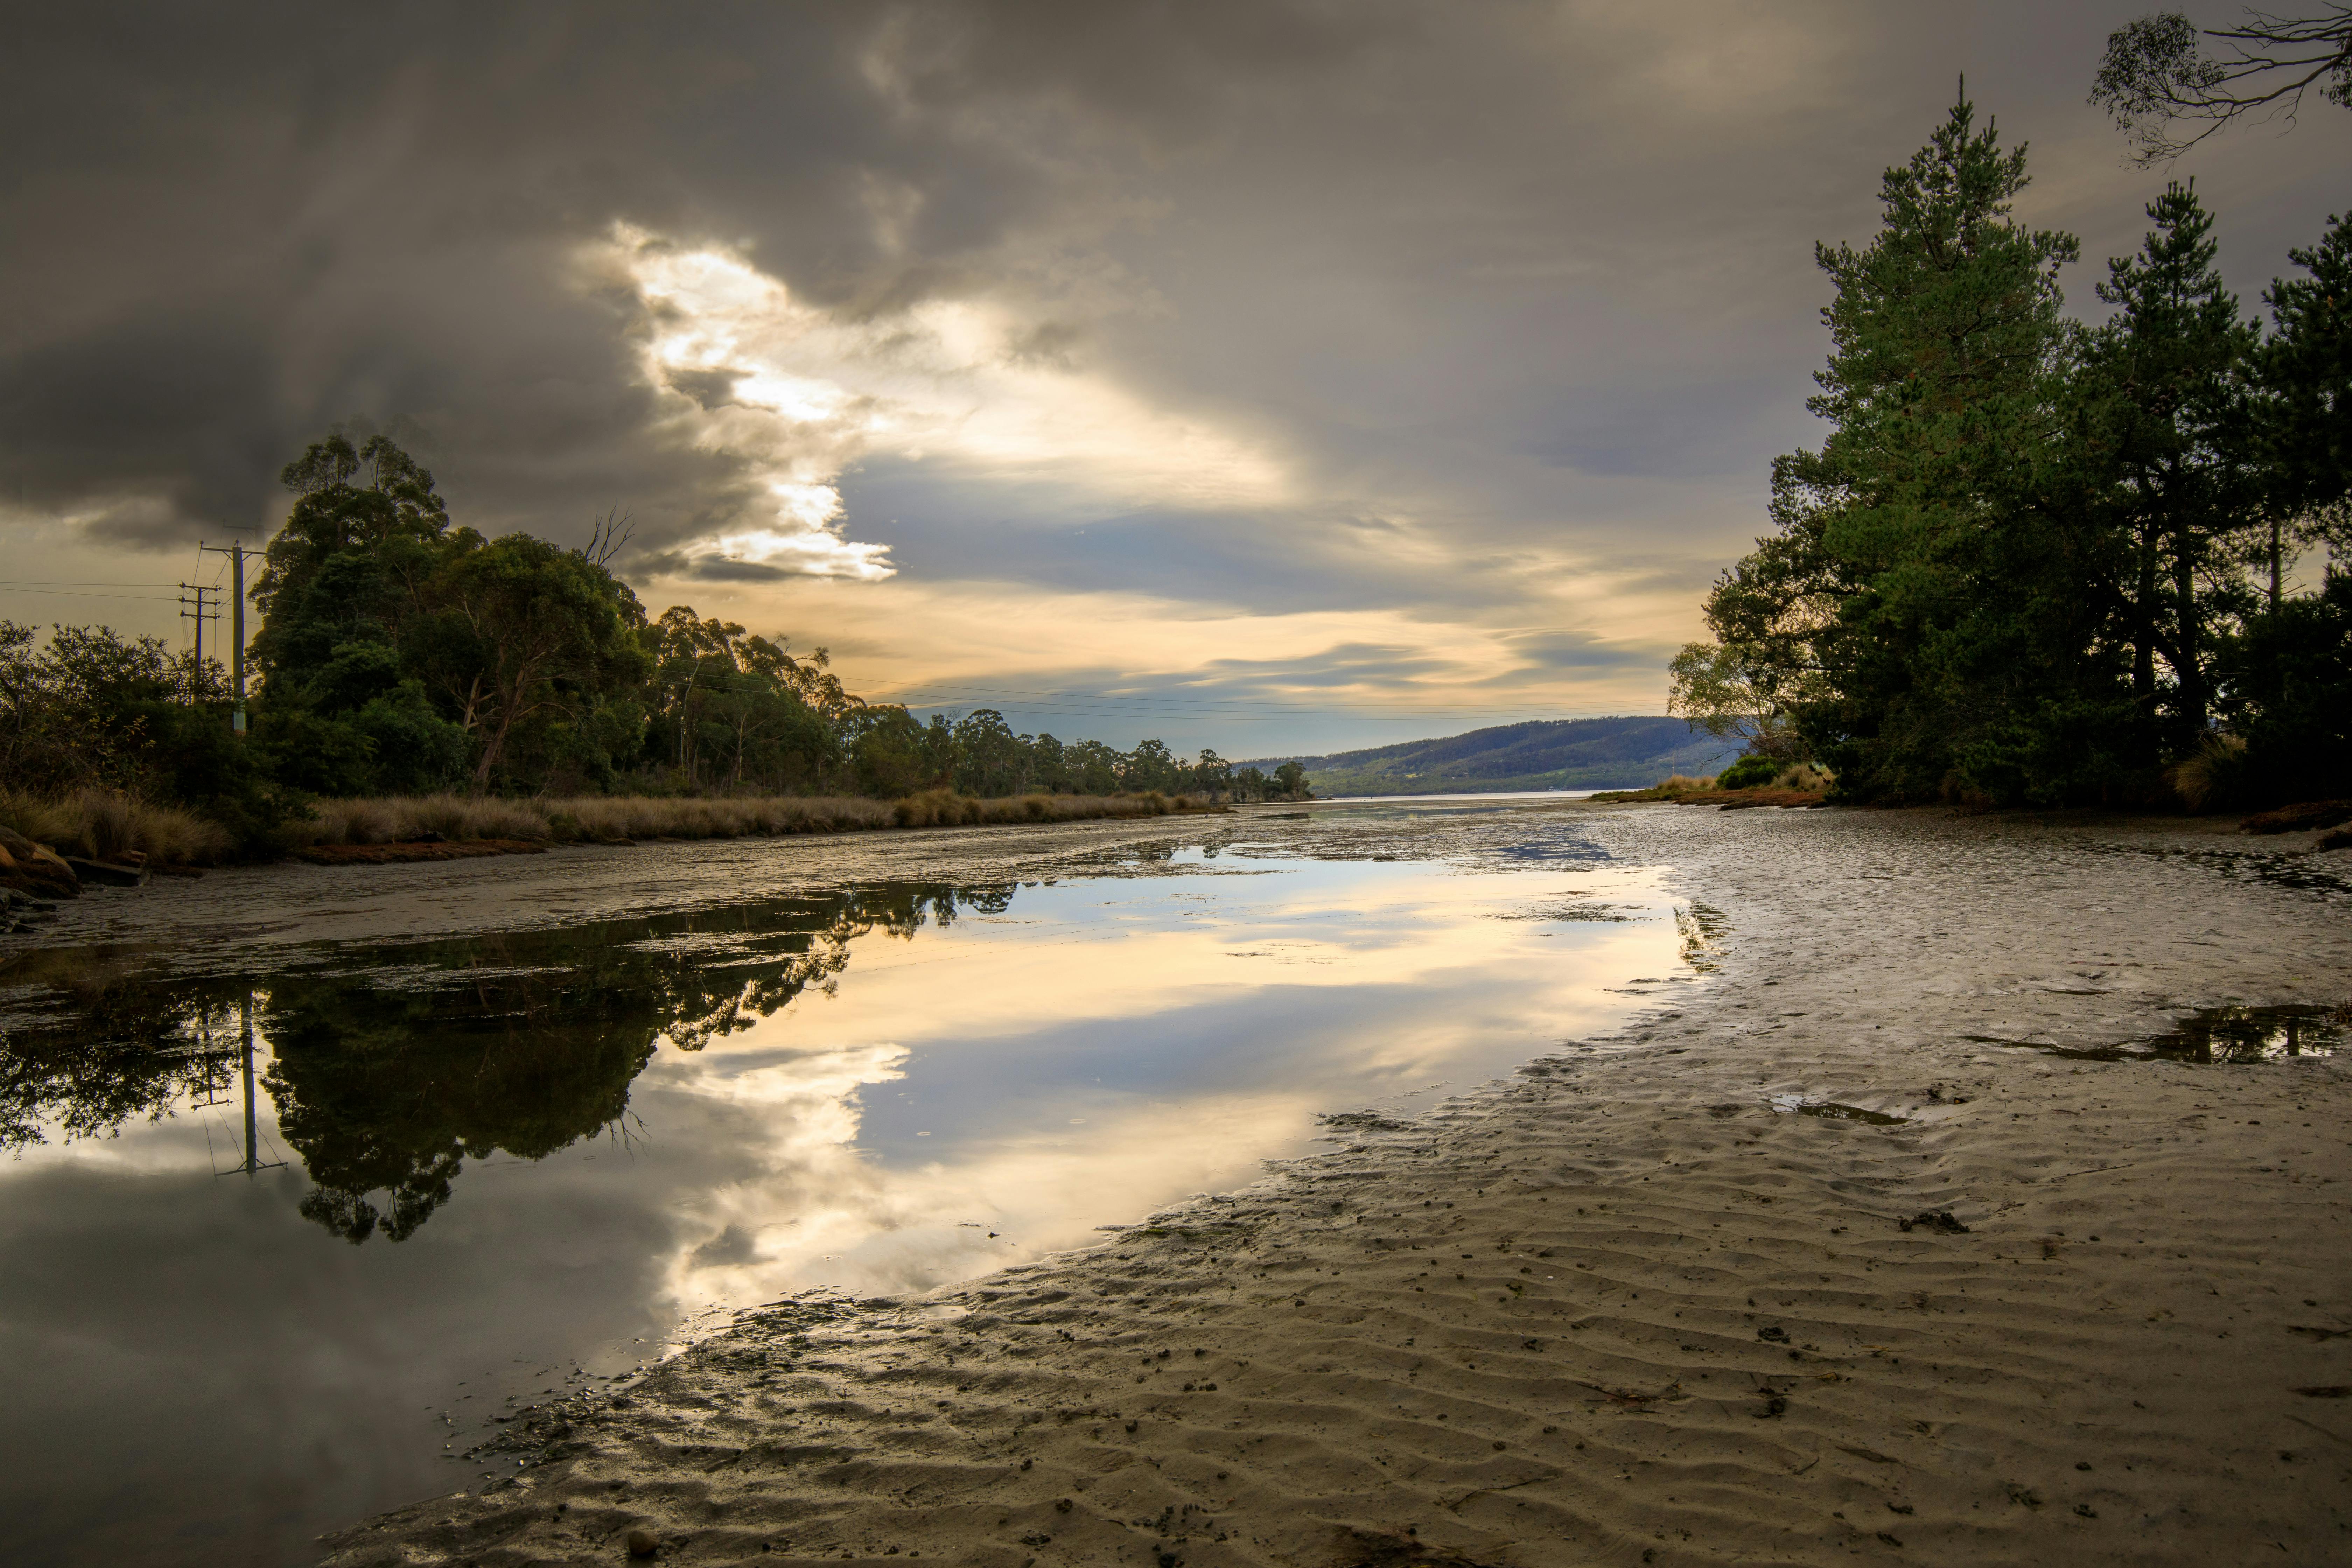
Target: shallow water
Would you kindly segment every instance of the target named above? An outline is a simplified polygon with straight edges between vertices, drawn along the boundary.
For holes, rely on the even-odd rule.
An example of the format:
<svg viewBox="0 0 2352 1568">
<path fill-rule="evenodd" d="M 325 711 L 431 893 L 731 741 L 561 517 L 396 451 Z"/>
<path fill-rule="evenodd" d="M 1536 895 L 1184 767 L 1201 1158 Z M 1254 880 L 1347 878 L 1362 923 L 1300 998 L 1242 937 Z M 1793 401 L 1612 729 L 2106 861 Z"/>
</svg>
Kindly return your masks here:
<svg viewBox="0 0 2352 1568">
<path fill-rule="evenodd" d="M 2073 1047 L 2048 1040 L 1969 1036 L 1975 1042 L 2029 1049 L 2072 1059 L 2107 1061 L 2161 1060 L 2203 1065 L 2243 1066 L 2337 1054 L 2352 1033 L 2352 1016 L 2344 1006 L 2233 1005 L 2194 1012 L 2181 1018 L 2176 1027 L 2142 1040 Z"/>
<path fill-rule="evenodd" d="M 267 968 L 182 973 L 136 947 L 20 953 L 5 971 L 7 1033 L 0 1062 L 0 1510 L 24 1559 L 53 1563 L 269 1563 L 310 1561 L 311 1535 L 376 1510 L 475 1483 L 487 1462 L 464 1458 L 512 1406 L 629 1369 L 733 1309 L 822 1286 L 857 1295 L 919 1290 L 1080 1244 L 1188 1193 L 1246 1185 L 1271 1159 L 1423 1111 L 1564 1042 L 1619 1026 L 1658 979 L 1690 979 L 1713 935 L 1645 869 L 1611 863 L 1571 823 L 1533 818 L 1484 855 L 1432 857 L 1409 812 L 1377 806 L 1318 847 L 1251 839 L 1246 823 L 1050 883 L 853 886 L 661 916 L 450 939 L 275 951 Z"/>
</svg>

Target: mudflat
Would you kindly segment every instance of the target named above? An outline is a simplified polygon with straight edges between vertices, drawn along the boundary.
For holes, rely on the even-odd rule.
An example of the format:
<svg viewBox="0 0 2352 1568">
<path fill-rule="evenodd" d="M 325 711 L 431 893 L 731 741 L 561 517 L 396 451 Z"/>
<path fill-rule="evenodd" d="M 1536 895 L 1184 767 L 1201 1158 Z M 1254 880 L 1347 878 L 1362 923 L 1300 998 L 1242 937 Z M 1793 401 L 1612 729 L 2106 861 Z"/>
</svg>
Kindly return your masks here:
<svg viewBox="0 0 2352 1568">
<path fill-rule="evenodd" d="M 2140 1055 L 2196 1012 L 2237 1004 L 2339 1008 L 2352 994 L 2352 857 L 2170 825 L 1831 811 L 1710 812 L 1650 805 L 1584 809 L 1613 854 L 1671 868 L 1692 902 L 1685 984 L 1658 984 L 1641 1016 L 1421 1120 L 1339 1122 L 1334 1150 L 1148 1217 L 1097 1247 L 905 1300 L 807 1299 L 761 1310 L 627 1384 L 528 1411 L 509 1427 L 513 1479 L 401 1510 L 328 1538 L 332 1564 L 940 1560 L 967 1564 L 1819 1563 L 2320 1563 L 2352 1552 L 2352 1061 L 2328 1052 L 2326 1014 L 2306 1012 L 2295 1047 L 2220 1063 Z"/>
</svg>

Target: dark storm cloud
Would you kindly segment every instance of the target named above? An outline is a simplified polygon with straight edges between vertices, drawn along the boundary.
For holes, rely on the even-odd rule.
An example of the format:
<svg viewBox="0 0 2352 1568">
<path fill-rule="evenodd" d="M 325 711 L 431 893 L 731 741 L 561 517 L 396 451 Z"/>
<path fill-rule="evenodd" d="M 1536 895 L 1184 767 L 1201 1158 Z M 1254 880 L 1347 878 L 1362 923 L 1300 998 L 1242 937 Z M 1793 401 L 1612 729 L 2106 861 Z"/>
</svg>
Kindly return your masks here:
<svg viewBox="0 0 2352 1568">
<path fill-rule="evenodd" d="M 163 497 L 186 521 L 251 522 L 272 509 L 274 468 L 330 422 L 352 414 L 411 421 L 452 491 L 506 518 L 548 524 L 629 495 L 654 534 L 729 489 L 729 464 L 665 451 L 650 441 L 623 330 L 625 303 L 562 289 L 564 254 L 618 219 L 743 244 L 805 296 L 854 311 L 939 288 L 1068 192 L 1001 142 L 923 129 L 949 81 L 925 12 L 744 5 L 693 8 L 407 6 L 389 15 L 289 7 L 54 9 L 15 23 L 13 89 L 0 110 L 10 244 L 0 275 L 19 308 L 0 327 L 0 479 L 17 501 L 73 511 L 126 491 Z M 906 85 L 911 109 L 873 80 L 872 51 L 893 37 L 933 61 Z M 875 216 L 877 188 L 919 197 L 913 224 L 887 237 Z M 1019 54 L 992 29 L 971 44 Z"/>
<path fill-rule="evenodd" d="M 1080 595 L 1128 591 L 1217 616 L 1363 616 L 1368 648 L 1410 626 L 1430 639 L 1381 679 L 1409 683 L 1460 625 L 1557 626 L 1520 652 L 1482 632 L 1495 679 L 1616 679 L 1693 634 L 1696 594 L 1761 528 L 1769 459 L 1817 436 L 1803 402 L 1823 352 L 1814 241 L 1869 238 L 1878 175 L 1926 139 L 1964 71 L 1980 110 L 2034 145 L 2026 216 L 2081 232 L 2090 261 L 2071 275 L 2080 310 L 2101 257 L 2131 247 L 2165 173 L 2125 169 L 2121 140 L 2083 100 L 2105 33 L 2153 1 L 1889 7 L 1848 0 L 1662 6 L 1317 0 L 969 4 L 28 8 L 9 22 L 10 87 L 0 114 L 0 503 L 13 518 L 73 517 L 88 548 L 170 544 L 282 514 L 276 468 L 332 422 L 354 416 L 394 432 L 433 467 L 465 521 L 572 540 L 616 506 L 636 523 L 631 572 L 775 593 L 795 563 L 710 544 L 774 520 L 774 465 L 680 424 L 742 414 L 751 360 L 680 364 L 663 393 L 644 384 L 656 313 L 626 278 L 583 259 L 616 225 L 740 257 L 835 325 L 904 335 L 927 304 L 981 301 L 1005 322 L 996 369 L 1055 378 L 1267 454 L 1278 494 L 1221 499 L 1081 478 L 907 447 L 845 456 L 846 538 L 889 548 L 903 589 L 978 583 L 1015 619 Z M 2352 115 L 2315 104 L 2291 135 L 2229 132 L 2184 166 L 2219 215 L 2224 268 L 2248 301 L 2341 201 Z M 1373 679 L 1345 631 L 1290 635 L 1277 681 L 1314 662 Z M 882 642 L 881 613 L 848 614 L 857 585 L 802 635 Z"/>
</svg>

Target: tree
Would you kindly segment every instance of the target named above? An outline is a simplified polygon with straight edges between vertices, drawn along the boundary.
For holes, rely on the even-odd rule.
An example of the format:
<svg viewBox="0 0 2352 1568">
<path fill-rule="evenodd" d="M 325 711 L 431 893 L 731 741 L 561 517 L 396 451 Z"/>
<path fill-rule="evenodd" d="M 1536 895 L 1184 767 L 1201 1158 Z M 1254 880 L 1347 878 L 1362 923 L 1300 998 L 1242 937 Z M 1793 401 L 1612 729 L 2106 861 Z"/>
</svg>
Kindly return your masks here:
<svg viewBox="0 0 2352 1568">
<path fill-rule="evenodd" d="M 1686 644 L 1669 667 L 1668 714 L 1682 718 L 1717 739 L 1738 738 L 1748 753 L 1781 762 L 1802 762 L 1803 744 L 1790 711 L 1799 683 L 1764 654 L 1762 639 L 1744 639 L 1734 647 L 1710 642 Z"/>
<path fill-rule="evenodd" d="M 456 556 L 435 576 L 429 591 L 438 608 L 412 626 L 406 640 L 414 650 L 434 649 L 444 690 L 457 703 L 462 726 L 478 739 L 473 784 L 478 792 L 488 790 L 520 729 L 534 721 L 581 720 L 604 699 L 644 683 L 654 664 L 635 632 L 645 623 L 642 608 L 627 587 L 580 554 L 519 532 Z"/>
<path fill-rule="evenodd" d="M 431 474 L 391 441 L 376 436 L 356 450 L 340 435 L 314 443 L 279 476 L 299 499 L 267 550 L 254 596 L 263 616 L 250 652 L 263 682 L 254 735 L 279 782 L 306 792 L 331 795 L 416 792 L 443 786 L 464 775 L 472 746 L 465 731 L 436 710 L 425 682 L 399 649 L 411 626 L 435 608 L 430 585 L 448 561 L 482 546 L 474 531 L 452 528 Z"/>
<path fill-rule="evenodd" d="M 2212 225 L 2190 185 L 2175 183 L 2146 210 L 2155 225 L 2138 255 L 2113 260 L 2097 293 L 2116 313 L 2085 339 L 2081 392 L 2093 443 L 2112 468 L 2113 520 L 2131 557 L 2128 574 L 2117 586 L 2131 654 L 2134 704 L 2144 725 L 2154 723 L 2158 708 L 2157 660 L 2169 668 L 2175 751 L 2193 746 L 2205 731 L 2212 695 L 2213 622 L 2238 609 L 2235 578 L 2219 573 L 2233 545 L 2256 522 L 2260 499 L 2252 457 L 2248 392 L 2259 339 L 2214 268 Z"/>
<path fill-rule="evenodd" d="M 956 787 L 967 795 L 1000 796 L 1026 793 L 1032 783 L 1031 737 L 1016 735 L 998 710 L 979 708 L 964 717 L 953 727 L 957 758 L 954 777 Z"/>
<path fill-rule="evenodd" d="M 2101 769 L 2105 728 L 2099 673 L 2086 658 L 2100 610 L 2074 589 L 2095 567 L 2063 420 L 2067 335 L 2056 271 L 2078 252 L 2073 237 L 2014 223 L 2010 205 L 2027 183 L 2025 148 L 2006 151 L 1963 99 L 1921 151 L 1882 180 L 1883 228 L 1868 247 L 1818 247 L 1837 294 L 1823 314 L 1833 347 L 1809 406 L 1833 426 L 1823 446 L 1775 462 L 1772 514 L 1779 530 L 1715 586 L 1706 608 L 1717 649 L 1685 668 L 1691 677 L 1748 685 L 1748 702 L 1786 703 L 1803 743 L 1854 794 L 1916 797 L 1956 787 L 2011 799 L 2065 791 Z"/>
<path fill-rule="evenodd" d="M 854 718 L 847 748 L 858 791 L 879 798 L 898 798 L 941 784 L 940 770 L 932 759 L 926 728 L 900 705 L 864 707 Z"/>
<path fill-rule="evenodd" d="M 2139 17 L 2111 35 L 2089 100 L 2105 108 L 2137 144 L 2136 161 L 2144 164 L 2176 157 L 2234 120 L 2266 108 L 2294 115 L 2305 92 L 2315 86 L 2331 101 L 2352 108 L 2352 5 L 2328 3 L 2308 16 L 2285 16 L 2248 8 L 2239 27 L 2200 30 L 2181 13 L 2168 12 Z M 2173 128 L 2180 121 L 2203 122 L 2203 129 L 2183 138 Z M 2205 39 L 2221 47 L 2218 54 L 2205 53 Z"/>
<path fill-rule="evenodd" d="M 793 658 L 784 642 L 750 634 L 740 624 L 699 617 L 691 606 L 671 606 L 646 632 L 654 658 L 651 736 L 656 756 L 672 760 L 689 784 L 701 780 L 705 762 L 725 769 L 725 786 L 737 789 L 754 778 L 775 789 L 818 784 L 844 760 L 845 744 L 858 733 L 849 716 L 864 705 L 844 693 L 822 647 L 805 661 Z"/>
<path fill-rule="evenodd" d="M 2271 603 L 2278 605 L 2282 531 L 2305 540 L 2328 538 L 2340 547 L 2352 543 L 2352 213 L 2332 216 L 2317 247 L 2289 250 L 2290 260 L 2309 273 L 2305 278 L 2274 280 L 2264 294 L 2276 327 L 2261 358 L 2261 398 L 2255 409 L 2274 482 L 2270 544 Z"/>
</svg>

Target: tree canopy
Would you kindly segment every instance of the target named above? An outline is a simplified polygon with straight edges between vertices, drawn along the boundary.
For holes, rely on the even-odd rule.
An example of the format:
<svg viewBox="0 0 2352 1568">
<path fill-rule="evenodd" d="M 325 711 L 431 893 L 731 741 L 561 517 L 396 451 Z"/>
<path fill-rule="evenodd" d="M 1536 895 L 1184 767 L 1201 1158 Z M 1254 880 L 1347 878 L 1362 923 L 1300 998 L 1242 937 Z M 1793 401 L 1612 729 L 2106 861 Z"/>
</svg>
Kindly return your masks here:
<svg viewBox="0 0 2352 1568">
<path fill-rule="evenodd" d="M 269 542 L 251 595 L 261 619 L 248 650 L 258 681 L 249 744 L 230 736 L 220 667 L 100 628 L 55 627 L 45 648 L 35 627 L 0 622 L 0 786 L 40 790 L 83 783 L 202 805 L 243 833 L 265 827 L 311 797 L 454 790 L 507 794 L 638 792 L 861 793 L 888 798 L 935 788 L 987 795 L 1163 790 L 1261 797 L 1282 787 L 1260 774 L 1238 775 L 1211 751 L 1188 763 L 1151 739 L 1126 752 L 1098 742 L 1017 733 L 994 709 L 919 719 L 896 704 L 870 704 L 846 690 L 824 647 L 795 654 L 789 640 L 675 605 L 653 618 L 609 563 L 625 531 L 603 519 L 587 546 L 571 551 L 524 532 L 493 539 L 454 521 L 430 471 L 382 435 L 357 445 L 338 433 L 313 443 L 279 475 L 293 499 L 284 525 Z"/>
<path fill-rule="evenodd" d="M 2268 109 L 2292 116 L 2313 88 L 2336 104 L 2352 108 L 2352 5 L 2328 3 L 2308 16 L 2285 16 L 2247 7 L 2237 26 L 2200 29 L 2180 12 L 2143 16 L 2110 35 L 2091 96 L 2131 136 L 2138 163 L 2172 159 L 2234 120 Z M 2203 128 L 2185 132 L 2183 123 Z"/>
<path fill-rule="evenodd" d="M 1963 797 L 2032 804 L 2158 798 L 2166 771 L 2208 752 L 2218 722 L 2265 738 L 2246 776 L 2285 777 L 2287 751 L 2338 745 L 2319 730 L 2282 719 L 2280 669 L 2319 659 L 2334 623 L 2284 594 L 2285 563 L 2300 551 L 2342 542 L 2346 482 L 2345 226 L 2290 258 L 2311 276 L 2273 285 L 2268 337 L 2220 280 L 2213 224 L 2192 185 L 2175 183 L 2147 209 L 2151 229 L 2137 253 L 2112 260 L 2097 294 L 2114 313 L 2095 328 L 2064 316 L 2059 273 L 2078 253 L 2074 237 L 2019 224 L 2011 204 L 2028 180 L 2025 147 L 2007 148 L 1962 100 L 1911 161 L 1885 172 L 1881 229 L 1869 245 L 1819 247 L 1836 296 L 1823 313 L 1832 350 L 1810 407 L 1831 426 L 1824 443 L 1775 462 L 1769 535 L 1717 582 L 1705 606 L 1713 639 L 1686 647 L 1673 666 L 1675 711 L 1769 760 L 1825 763 L 1854 798 Z"/>
</svg>

